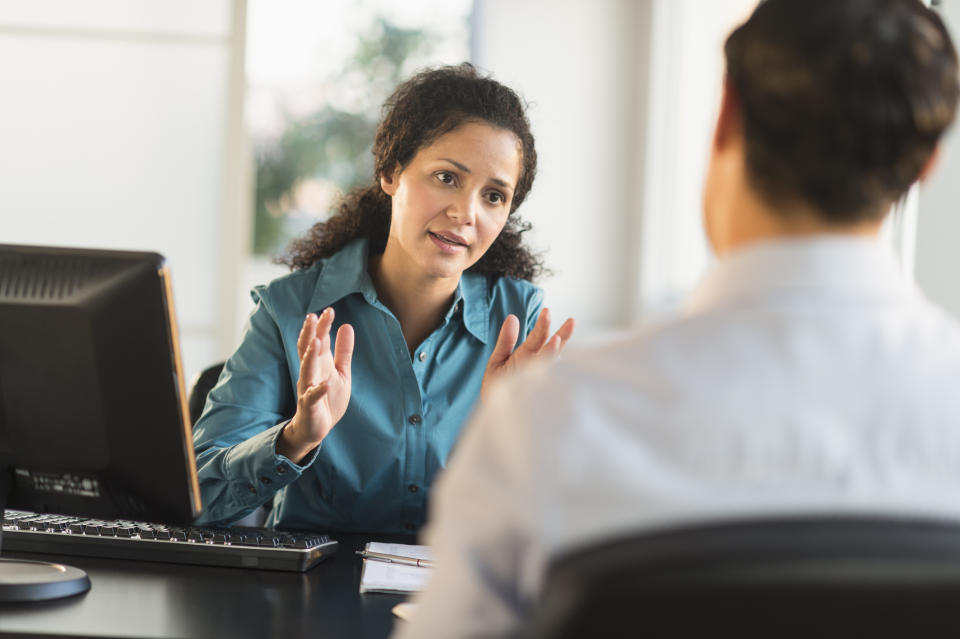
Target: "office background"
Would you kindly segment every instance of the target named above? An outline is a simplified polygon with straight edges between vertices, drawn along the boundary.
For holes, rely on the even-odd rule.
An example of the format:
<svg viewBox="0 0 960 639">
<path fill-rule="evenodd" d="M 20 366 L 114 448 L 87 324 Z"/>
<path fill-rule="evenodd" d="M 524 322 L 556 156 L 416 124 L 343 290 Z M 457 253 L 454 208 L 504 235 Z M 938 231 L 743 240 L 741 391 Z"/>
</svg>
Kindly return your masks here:
<svg viewBox="0 0 960 639">
<path fill-rule="evenodd" d="M 671 309 L 699 278 L 710 259 L 700 227 L 700 185 L 722 77 L 721 44 L 727 32 L 751 10 L 754 0 L 463 0 L 449 3 L 226 0 L 0 0 L 0 242 L 154 250 L 166 255 L 171 266 L 188 376 L 229 354 L 236 345 L 250 304 L 247 289 L 285 271 L 253 252 L 257 123 L 263 104 L 263 69 L 287 69 L 281 54 L 286 45 L 315 56 L 342 44 L 359 18 L 343 16 L 341 4 L 361 6 L 363 16 L 383 15 L 409 29 L 421 21 L 445 28 L 445 41 L 424 60 L 445 64 L 467 58 L 519 91 L 528 102 L 541 161 L 537 181 L 520 213 L 535 226 L 529 237 L 556 272 L 541 283 L 557 316 L 577 316 L 579 343 L 590 343 Z M 959 317 L 960 229 L 960 135 L 951 130 L 938 173 L 915 194 L 916 225 L 906 233 L 916 257 L 906 259 L 929 296 Z M 960 0 L 942 0 L 939 8 L 955 38 L 960 37 Z"/>
</svg>

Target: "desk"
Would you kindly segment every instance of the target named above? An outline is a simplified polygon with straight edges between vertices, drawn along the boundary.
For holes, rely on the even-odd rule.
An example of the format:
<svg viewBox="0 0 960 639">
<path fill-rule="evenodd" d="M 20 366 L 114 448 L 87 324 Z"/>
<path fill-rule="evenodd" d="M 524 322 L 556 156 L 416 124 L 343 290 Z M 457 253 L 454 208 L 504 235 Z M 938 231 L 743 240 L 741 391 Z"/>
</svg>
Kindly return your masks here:
<svg viewBox="0 0 960 639">
<path fill-rule="evenodd" d="M 0 604 L 0 636 L 51 637 L 148 637 L 152 639 L 232 638 L 245 637 L 296 639 L 354 638 L 379 639 L 388 636 L 394 625 L 391 607 L 407 598 L 400 595 L 358 594 L 362 560 L 353 553 L 370 540 L 415 543 L 411 537 L 332 534 L 341 543 L 337 554 L 305 573 L 211 567 L 27 553 L 4 553 L 3 557 L 48 560 L 75 566 L 87 571 L 93 585 L 87 593 L 66 599 L 25 604 Z"/>
</svg>

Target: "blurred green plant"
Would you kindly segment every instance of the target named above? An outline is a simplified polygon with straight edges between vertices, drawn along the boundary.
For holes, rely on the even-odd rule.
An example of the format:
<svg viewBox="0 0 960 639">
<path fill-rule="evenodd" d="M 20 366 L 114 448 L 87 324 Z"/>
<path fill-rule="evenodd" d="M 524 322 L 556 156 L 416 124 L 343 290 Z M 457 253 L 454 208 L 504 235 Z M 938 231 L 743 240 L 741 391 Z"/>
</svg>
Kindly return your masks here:
<svg viewBox="0 0 960 639">
<path fill-rule="evenodd" d="M 378 17 L 369 31 L 360 37 L 354 55 L 331 85 L 353 88 L 353 100 L 340 100 L 351 104 L 345 107 L 328 102 L 311 115 L 299 118 L 288 116 L 286 127 L 278 139 L 255 143 L 256 178 L 253 253 L 259 255 L 276 255 L 314 220 L 296 220 L 290 214 L 295 206 L 297 189 L 306 179 L 334 185 L 341 193 L 371 180 L 373 167 L 371 152 L 380 106 L 396 86 L 412 69 L 428 59 L 434 35 L 424 30 L 400 28 Z"/>
</svg>

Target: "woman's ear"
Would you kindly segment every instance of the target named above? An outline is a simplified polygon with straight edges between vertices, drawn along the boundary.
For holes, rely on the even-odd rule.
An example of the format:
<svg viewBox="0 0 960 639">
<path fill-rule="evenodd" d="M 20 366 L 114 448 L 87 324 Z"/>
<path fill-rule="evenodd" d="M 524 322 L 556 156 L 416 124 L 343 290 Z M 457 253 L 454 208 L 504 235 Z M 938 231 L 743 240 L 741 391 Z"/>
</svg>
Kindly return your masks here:
<svg viewBox="0 0 960 639">
<path fill-rule="evenodd" d="M 392 170 L 383 172 L 380 177 L 380 185 L 382 190 L 391 197 L 396 193 L 399 175 L 400 171 L 396 168 Z"/>
</svg>

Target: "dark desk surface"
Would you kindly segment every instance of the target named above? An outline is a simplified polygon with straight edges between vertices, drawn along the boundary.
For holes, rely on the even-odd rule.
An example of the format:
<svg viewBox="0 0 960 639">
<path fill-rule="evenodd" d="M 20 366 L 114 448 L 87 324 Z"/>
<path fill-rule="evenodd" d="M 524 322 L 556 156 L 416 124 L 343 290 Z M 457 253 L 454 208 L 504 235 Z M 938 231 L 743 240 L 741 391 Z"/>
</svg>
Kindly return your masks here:
<svg viewBox="0 0 960 639">
<path fill-rule="evenodd" d="M 19 604 L 0 604 L 0 636 L 53 637 L 118 637 L 166 639 L 255 637 L 293 639 L 356 638 L 371 639 L 387 637 L 393 628 L 392 606 L 406 599 L 401 595 L 358 594 L 362 560 L 353 553 L 371 539 L 369 535 L 330 535 L 341 543 L 337 554 L 305 573 L 210 567 L 26 553 L 4 553 L 4 557 L 49 560 L 75 566 L 87 571 L 93 585 L 87 593 L 60 600 Z M 378 536 L 375 540 L 414 543 L 412 538 Z"/>
</svg>

